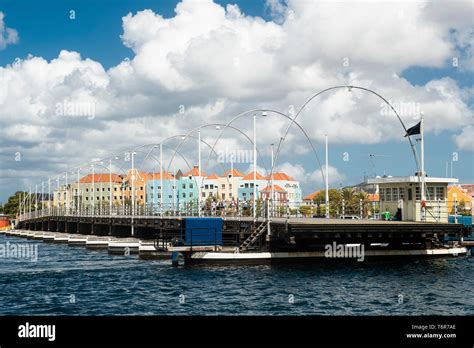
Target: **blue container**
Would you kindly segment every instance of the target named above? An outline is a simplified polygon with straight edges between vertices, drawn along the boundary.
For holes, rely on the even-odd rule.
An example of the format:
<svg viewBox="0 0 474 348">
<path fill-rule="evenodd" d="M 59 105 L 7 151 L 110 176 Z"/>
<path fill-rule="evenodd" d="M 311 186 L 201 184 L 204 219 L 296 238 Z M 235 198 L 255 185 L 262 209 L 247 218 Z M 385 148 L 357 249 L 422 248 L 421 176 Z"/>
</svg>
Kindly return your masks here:
<svg viewBox="0 0 474 348">
<path fill-rule="evenodd" d="M 457 221 L 459 224 L 463 224 L 465 226 L 471 226 L 472 224 L 472 216 L 464 216 L 458 215 L 457 217 Z M 448 220 L 449 223 L 454 223 L 455 219 L 454 220 L 454 215 L 449 215 Z"/>
<path fill-rule="evenodd" d="M 218 245 L 222 245 L 222 218 L 185 218 L 184 221 L 185 245 L 189 246 Z"/>
</svg>

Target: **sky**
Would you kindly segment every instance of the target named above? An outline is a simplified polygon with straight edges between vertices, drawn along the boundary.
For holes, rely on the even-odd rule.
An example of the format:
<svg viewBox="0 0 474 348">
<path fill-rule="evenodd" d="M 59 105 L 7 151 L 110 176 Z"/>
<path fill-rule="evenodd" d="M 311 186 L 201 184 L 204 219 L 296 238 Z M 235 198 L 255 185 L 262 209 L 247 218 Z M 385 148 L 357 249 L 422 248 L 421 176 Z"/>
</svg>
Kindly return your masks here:
<svg viewBox="0 0 474 348">
<path fill-rule="evenodd" d="M 53 186 L 78 169 L 84 175 L 91 171 L 91 162 L 104 159 L 102 167 L 105 172 L 112 155 L 113 170 L 120 173 L 130 168 L 129 150 L 145 144 L 156 144 L 171 136 L 185 134 L 203 124 L 225 124 L 242 113 L 231 125 L 253 138 L 252 109 L 269 109 L 293 117 L 310 97 L 327 88 L 339 85 L 355 85 L 376 91 L 395 107 L 407 128 L 414 126 L 424 114 L 426 173 L 431 176 L 452 175 L 464 183 L 474 183 L 474 62 L 474 11 L 472 1 L 307 1 L 303 0 L 231 1 L 144 1 L 0 0 L 0 203 L 18 190 L 27 190 L 52 178 Z M 373 175 L 414 175 L 417 167 L 402 125 L 382 100 L 370 92 L 341 88 L 323 93 L 307 104 L 295 119 L 309 137 L 311 145 L 296 125 L 290 128 L 276 160 L 277 170 L 286 172 L 302 182 L 304 195 L 323 187 L 320 163 L 324 165 L 324 136 L 328 134 L 330 187 L 356 184 Z M 233 153 L 237 158 L 231 162 L 210 155 L 207 147 L 203 145 L 203 169 L 209 174 L 234 167 L 246 173 L 252 166 L 252 145 L 245 136 L 230 128 L 223 131 L 215 149 L 218 154 Z M 264 118 L 259 111 L 257 119 L 258 166 L 263 171 L 270 166 L 272 144 L 277 144 L 288 128 L 288 118 L 271 111 Z M 197 131 L 192 131 L 180 147 L 180 155 L 171 160 L 174 148 L 182 141 L 181 136 L 167 139 L 163 154 L 166 169 L 188 169 L 187 165 L 197 165 Z M 146 146 L 137 151 L 136 162 L 144 170 L 157 170 L 157 150 Z M 202 138 L 212 145 L 220 132 L 212 126 L 201 129 Z M 411 137 L 419 154 L 417 136 Z"/>
</svg>

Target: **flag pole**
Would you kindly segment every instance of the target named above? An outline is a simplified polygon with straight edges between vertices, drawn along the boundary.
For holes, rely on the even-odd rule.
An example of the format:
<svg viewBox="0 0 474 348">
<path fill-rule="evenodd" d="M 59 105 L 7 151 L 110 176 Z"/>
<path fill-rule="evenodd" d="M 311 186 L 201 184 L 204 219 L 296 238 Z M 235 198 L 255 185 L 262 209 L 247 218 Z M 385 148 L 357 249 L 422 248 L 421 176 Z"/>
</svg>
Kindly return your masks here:
<svg viewBox="0 0 474 348">
<path fill-rule="evenodd" d="M 424 114 L 422 111 L 420 114 L 421 117 L 420 126 L 421 143 L 420 141 L 421 162 L 421 199 L 423 203 L 426 199 L 425 184 L 425 178 L 424 157 Z M 422 217 L 424 221 L 425 219 L 425 208 L 422 204 Z"/>
</svg>

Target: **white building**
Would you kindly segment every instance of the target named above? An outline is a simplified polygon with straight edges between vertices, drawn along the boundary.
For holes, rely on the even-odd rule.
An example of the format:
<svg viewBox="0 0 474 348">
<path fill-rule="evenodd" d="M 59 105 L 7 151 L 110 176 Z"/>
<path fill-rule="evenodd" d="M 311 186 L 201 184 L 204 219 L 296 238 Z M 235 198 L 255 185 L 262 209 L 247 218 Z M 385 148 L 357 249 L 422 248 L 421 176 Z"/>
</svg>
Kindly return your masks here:
<svg viewBox="0 0 474 348">
<path fill-rule="evenodd" d="M 457 183 L 459 179 L 451 178 L 425 177 L 426 189 L 426 206 L 425 219 L 422 218 L 422 207 L 420 178 L 417 176 L 409 176 L 405 177 L 384 177 L 368 179 L 369 184 L 377 185 L 379 193 L 380 212 L 388 211 L 395 217 L 398 211 L 401 216 L 401 220 L 406 221 L 448 222 L 447 188 L 449 184 Z"/>
</svg>

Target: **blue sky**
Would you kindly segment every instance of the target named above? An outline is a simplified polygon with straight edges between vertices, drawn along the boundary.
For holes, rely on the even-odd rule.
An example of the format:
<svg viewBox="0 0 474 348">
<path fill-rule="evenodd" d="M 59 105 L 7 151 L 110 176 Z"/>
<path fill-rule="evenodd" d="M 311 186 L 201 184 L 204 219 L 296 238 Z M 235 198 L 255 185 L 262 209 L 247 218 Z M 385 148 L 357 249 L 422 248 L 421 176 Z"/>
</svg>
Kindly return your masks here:
<svg viewBox="0 0 474 348">
<path fill-rule="evenodd" d="M 110 0 L 98 1 L 83 0 L 79 1 L 50 0 L 44 1 L 23 1 L 1 0 L 0 10 L 4 15 L 5 26 L 18 32 L 19 40 L 0 51 L 0 66 L 5 68 L 17 58 L 28 60 L 28 54 L 50 61 L 57 58 L 62 50 L 79 52 L 82 60 L 88 58 L 100 64 L 106 70 L 118 66 L 126 57 L 133 61 L 136 55 L 132 49 L 125 46 L 121 36 L 124 32 L 121 19 L 129 13 L 133 15 L 147 8 L 167 19 L 176 17 L 175 8 L 178 1 L 114 1 Z M 340 184 L 354 184 L 362 181 L 364 172 L 373 173 L 368 154 L 373 153 L 385 155 L 375 159 L 376 174 L 405 175 L 414 173 L 413 159 L 406 139 L 382 138 L 379 142 L 363 143 L 334 141 L 330 149 L 331 164 L 342 174 Z M 46 140 L 20 145 L 14 140 L 5 139 L 2 144 L 5 149 L 2 154 L 4 170 L 0 194 L 0 201 L 5 201 L 7 197 L 15 191 L 33 183 L 35 178 L 28 175 L 41 163 L 43 176 L 65 169 L 61 162 L 73 163 L 68 154 L 66 159 L 61 158 L 60 152 L 45 160 L 28 155 L 45 144 Z M 470 122 L 465 120 L 460 123 L 441 126 L 426 134 L 426 166 L 429 176 L 444 176 L 446 164 L 456 151 L 459 160 L 454 163 L 454 175 L 465 183 L 474 182 L 474 165 L 472 148 L 460 147 L 453 138 L 462 133 L 463 129 L 472 125 L 472 113 Z M 453 67 L 448 59 L 444 59 L 444 63 L 407 64 L 401 69 L 395 62 L 393 70 L 411 85 L 421 90 L 434 80 L 452 79 L 463 96 L 464 107 L 473 112 L 473 70 Z M 263 1 L 249 1 L 216 1 L 219 5 L 237 4 L 244 16 L 261 17 L 266 21 L 275 21 L 280 24 L 276 17 L 278 9 Z M 252 106 L 251 98 L 238 96 L 227 110 L 240 110 L 236 104 L 241 100 L 244 110 Z M 391 65 L 387 63 L 374 68 L 373 80 L 382 79 Z M 303 164 L 307 172 L 315 169 L 310 156 L 302 154 L 295 162 Z M 203 96 L 188 90 L 187 94 L 197 106 L 204 105 Z M 306 194 L 318 188 L 318 183 L 309 181 L 303 187 Z M 16 148 L 26 156 L 20 164 L 12 159 Z M 469 47 L 463 46 L 456 51 L 460 56 L 467 55 Z M 309 95 L 319 89 L 309 88 L 306 93 L 300 88 L 301 95 Z M 75 10 L 76 20 L 69 20 L 69 10 Z M 348 162 L 343 160 L 343 153 L 347 151 L 352 159 Z M 123 148 L 120 144 L 111 144 L 108 150 Z M 295 3 L 295 13 L 304 6 Z M 319 57 L 309 55 L 307 59 L 317 61 Z M 275 101 L 279 97 L 268 97 L 268 103 Z M 162 116 L 168 125 L 170 115 Z M 51 138 L 51 142 L 61 142 L 60 138 Z M 407 126 L 411 126 L 416 121 L 407 121 Z M 115 119 L 109 114 L 107 123 Z M 117 116 L 116 121 L 121 123 L 122 117 Z M 77 129 L 87 132 L 87 127 Z M 28 125 L 26 117 L 22 125 Z M 89 157 L 95 157 L 97 153 L 91 153 Z M 403 92 L 410 99 L 409 92 Z M 249 168 L 243 164 L 240 169 Z M 367 67 L 363 74 L 367 77 Z M 338 42 L 336 35 L 333 42 Z M 100 129 L 102 125 L 92 128 Z M 382 121 L 380 127 L 385 127 Z"/>
</svg>

